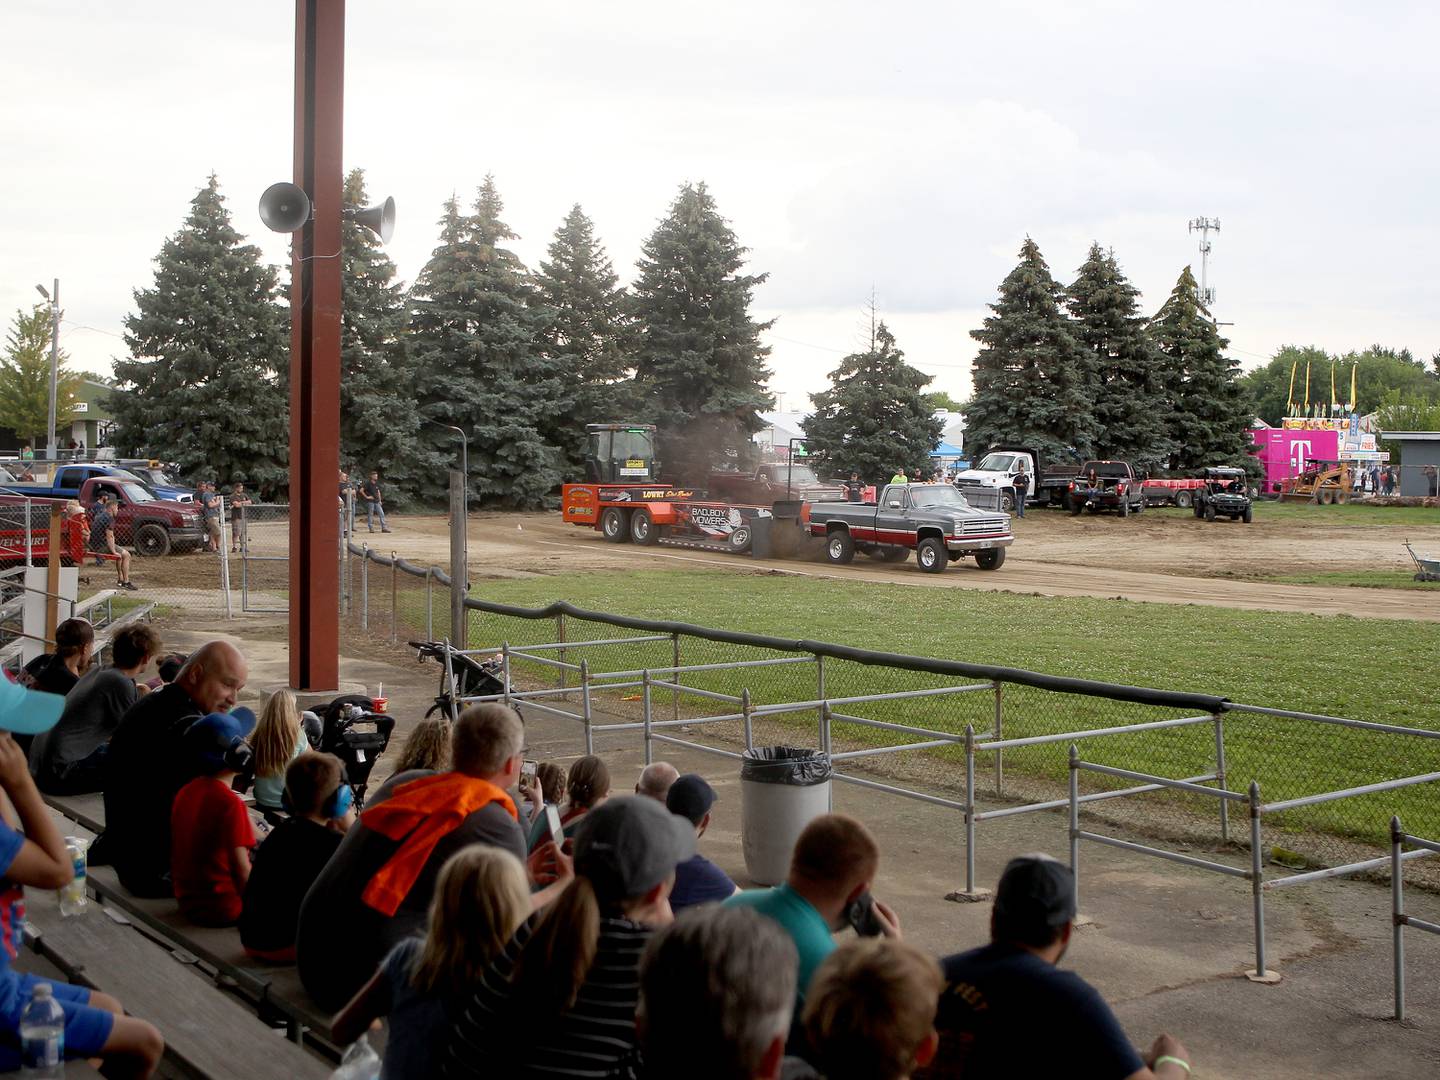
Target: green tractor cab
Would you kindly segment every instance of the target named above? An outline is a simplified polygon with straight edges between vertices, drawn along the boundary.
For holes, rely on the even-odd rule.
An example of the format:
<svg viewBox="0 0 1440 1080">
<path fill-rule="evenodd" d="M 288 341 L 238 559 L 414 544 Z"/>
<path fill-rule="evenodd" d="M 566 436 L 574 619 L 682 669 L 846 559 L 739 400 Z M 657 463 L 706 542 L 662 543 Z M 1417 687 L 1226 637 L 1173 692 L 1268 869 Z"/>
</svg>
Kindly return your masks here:
<svg viewBox="0 0 1440 1080">
<path fill-rule="evenodd" d="M 1206 486 L 1196 490 L 1193 508 L 1194 516 L 1212 522 L 1222 515 L 1247 524 L 1253 519 L 1253 506 L 1249 491 L 1249 482 L 1245 470 L 1235 467 L 1206 467 L 1201 474 Z"/>
</svg>

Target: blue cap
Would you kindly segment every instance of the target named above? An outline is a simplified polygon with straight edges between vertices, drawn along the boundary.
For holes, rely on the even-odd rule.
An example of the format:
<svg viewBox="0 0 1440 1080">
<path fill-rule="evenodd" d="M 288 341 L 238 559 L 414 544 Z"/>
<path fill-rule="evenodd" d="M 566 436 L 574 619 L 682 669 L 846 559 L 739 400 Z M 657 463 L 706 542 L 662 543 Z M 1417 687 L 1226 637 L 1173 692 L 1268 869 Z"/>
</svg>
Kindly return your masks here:
<svg viewBox="0 0 1440 1080">
<path fill-rule="evenodd" d="M 48 730 L 57 722 L 64 708 L 65 700 L 63 696 L 29 689 L 11 681 L 8 677 L 0 674 L 0 729 L 22 734 L 38 734 Z"/>
<path fill-rule="evenodd" d="M 716 801 L 716 795 L 710 784 L 700 775 L 691 773 L 682 775 L 673 782 L 667 794 L 666 805 L 671 812 L 685 818 L 697 827 Z"/>
<path fill-rule="evenodd" d="M 226 767 L 225 754 L 237 740 L 245 740 L 256 726 L 256 715 L 247 707 L 240 706 L 229 713 L 212 713 L 195 720 L 184 732 L 182 739 L 187 749 L 199 765 L 218 771 Z"/>
</svg>

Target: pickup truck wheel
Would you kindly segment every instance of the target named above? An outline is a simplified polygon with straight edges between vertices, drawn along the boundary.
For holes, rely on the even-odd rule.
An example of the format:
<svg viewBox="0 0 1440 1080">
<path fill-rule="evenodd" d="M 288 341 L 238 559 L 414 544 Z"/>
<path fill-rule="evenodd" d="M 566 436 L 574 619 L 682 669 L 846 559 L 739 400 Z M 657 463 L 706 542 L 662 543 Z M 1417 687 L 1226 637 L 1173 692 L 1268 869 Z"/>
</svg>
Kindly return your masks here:
<svg viewBox="0 0 1440 1080">
<path fill-rule="evenodd" d="M 632 512 L 630 523 L 630 539 L 638 545 L 647 546 L 653 545 L 658 539 L 657 530 L 654 524 L 653 518 L 648 510 L 641 508 Z"/>
<path fill-rule="evenodd" d="M 624 512 L 615 508 L 607 508 L 602 514 L 600 521 L 600 529 L 605 539 L 613 543 L 625 543 L 629 537 L 628 523 Z"/>
<path fill-rule="evenodd" d="M 135 533 L 135 542 L 137 553 L 147 557 L 161 557 L 168 554 L 172 548 L 168 531 L 161 525 L 150 523 L 141 526 Z"/>
<path fill-rule="evenodd" d="M 1005 548 L 996 548 L 977 552 L 975 557 L 979 569 L 987 571 L 998 569 L 1003 563 L 1005 559 Z"/>
<path fill-rule="evenodd" d="M 1084 507 L 1083 500 L 1072 497 L 1069 504 L 1069 511 L 1072 516 L 1078 516 L 1082 511 Z"/>
<path fill-rule="evenodd" d="M 840 565 L 849 564 L 854 558 L 855 550 L 853 541 L 849 533 L 843 530 L 837 530 L 828 534 L 826 542 L 826 558 L 830 563 Z"/>
<path fill-rule="evenodd" d="M 1143 495 L 1135 507 L 1135 513 L 1142 513 L 1146 508 L 1147 504 Z"/>
<path fill-rule="evenodd" d="M 1253 519 L 1253 509 L 1250 507 L 1246 507 L 1242 515 L 1241 519 L 1243 523 L 1250 524 Z"/>
<path fill-rule="evenodd" d="M 1175 506 L 1182 508 L 1190 508 L 1193 503 L 1193 496 L 1189 491 L 1181 490 L 1175 494 Z"/>
<path fill-rule="evenodd" d="M 1206 521 L 1212 523 L 1216 520 L 1217 514 L 1215 507 L 1211 504 L 1206 506 L 1204 512 L 1204 517 Z"/>
<path fill-rule="evenodd" d="M 945 570 L 949 560 L 948 552 L 943 542 L 935 537 L 927 537 L 918 544 L 916 551 L 917 563 L 922 571 L 933 573 L 939 573 Z"/>
<path fill-rule="evenodd" d="M 1008 494 L 1002 494 L 1000 501 L 1000 510 L 1007 513 L 1013 512 L 1014 508 L 1014 500 L 1012 495 Z"/>
</svg>

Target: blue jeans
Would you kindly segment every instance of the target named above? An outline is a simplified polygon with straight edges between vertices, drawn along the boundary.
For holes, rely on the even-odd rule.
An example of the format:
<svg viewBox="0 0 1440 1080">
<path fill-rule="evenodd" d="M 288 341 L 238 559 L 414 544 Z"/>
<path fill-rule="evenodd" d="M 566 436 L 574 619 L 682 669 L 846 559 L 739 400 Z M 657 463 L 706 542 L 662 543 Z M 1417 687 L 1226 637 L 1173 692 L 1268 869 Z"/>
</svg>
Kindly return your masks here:
<svg viewBox="0 0 1440 1080">
<path fill-rule="evenodd" d="M 1024 488 L 1016 487 L 1012 488 L 1012 496 L 1016 515 L 1022 519 L 1025 515 L 1025 501 L 1028 490 L 1028 485 Z"/>
<path fill-rule="evenodd" d="M 370 531 L 374 532 L 374 521 L 376 516 L 378 516 L 381 529 L 384 530 L 388 529 L 383 508 L 383 504 L 379 502 L 366 500 L 367 524 Z"/>
</svg>

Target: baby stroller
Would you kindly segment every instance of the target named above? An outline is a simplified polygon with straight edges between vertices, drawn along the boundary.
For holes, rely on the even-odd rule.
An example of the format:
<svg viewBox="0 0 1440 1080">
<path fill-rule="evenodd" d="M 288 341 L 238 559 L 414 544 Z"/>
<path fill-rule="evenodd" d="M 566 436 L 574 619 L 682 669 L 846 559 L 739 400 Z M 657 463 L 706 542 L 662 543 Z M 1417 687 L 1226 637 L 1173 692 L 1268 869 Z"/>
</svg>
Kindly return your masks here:
<svg viewBox="0 0 1440 1080">
<path fill-rule="evenodd" d="M 394 717 L 373 712 L 373 700 L 363 695 L 343 695 L 333 700 L 319 711 L 321 721 L 320 752 L 334 754 L 344 765 L 346 779 L 353 791 L 356 811 L 363 809 L 369 777 L 377 760 L 387 747 L 395 722 Z"/>
<path fill-rule="evenodd" d="M 450 652 L 450 662 L 456 684 L 457 697 L 462 699 L 480 696 L 500 695 L 506 692 L 503 676 L 503 659 L 497 655 L 483 661 L 462 653 L 443 642 L 424 642 L 410 641 L 409 645 L 416 650 L 420 660 L 435 659 L 441 666 L 440 688 L 434 703 L 425 715 L 427 719 L 438 714 L 447 718 L 451 716 L 452 692 L 444 670 L 446 651 Z M 521 713 L 518 703 L 512 702 L 511 706 L 517 713 Z"/>
</svg>

